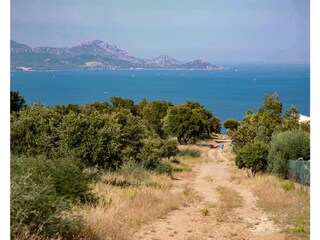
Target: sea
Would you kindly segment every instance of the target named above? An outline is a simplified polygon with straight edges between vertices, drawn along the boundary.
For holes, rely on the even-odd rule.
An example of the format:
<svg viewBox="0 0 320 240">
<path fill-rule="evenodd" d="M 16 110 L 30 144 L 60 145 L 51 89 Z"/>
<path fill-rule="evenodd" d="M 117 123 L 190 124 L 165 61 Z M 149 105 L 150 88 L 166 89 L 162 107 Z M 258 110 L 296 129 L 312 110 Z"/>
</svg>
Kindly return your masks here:
<svg viewBox="0 0 320 240">
<path fill-rule="evenodd" d="M 82 105 L 93 102 L 109 102 L 110 97 L 117 96 L 124 98 L 131 98 L 136 104 L 144 98 L 148 101 L 163 100 L 169 101 L 175 104 L 182 104 L 188 100 L 198 102 L 208 109 L 223 122 L 229 118 L 241 120 L 249 109 L 255 112 L 262 106 L 265 94 L 271 95 L 275 93 L 279 95 L 284 111 L 294 105 L 301 114 L 310 116 L 310 63 L 231 63 L 223 65 L 225 70 L 76 70 L 54 71 L 19 71 L 11 72 L 11 79 L 10 86 L 12 90 L 18 90 L 26 100 L 28 105 L 39 101 L 47 106 L 74 104 Z M 225 132 L 224 127 L 221 132 Z"/>
</svg>

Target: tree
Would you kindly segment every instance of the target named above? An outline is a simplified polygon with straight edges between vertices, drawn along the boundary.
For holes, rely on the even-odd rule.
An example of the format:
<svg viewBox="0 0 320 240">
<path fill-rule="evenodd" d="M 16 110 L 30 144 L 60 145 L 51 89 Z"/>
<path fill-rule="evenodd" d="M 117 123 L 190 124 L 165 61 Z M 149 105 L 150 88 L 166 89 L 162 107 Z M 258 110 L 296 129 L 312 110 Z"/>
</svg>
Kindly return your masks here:
<svg viewBox="0 0 320 240">
<path fill-rule="evenodd" d="M 169 135 L 176 136 L 179 143 L 182 144 L 182 143 L 187 144 L 191 139 L 195 140 L 199 138 L 204 131 L 204 127 L 200 114 L 193 110 L 189 107 L 185 105 L 180 105 L 169 108 L 167 116 L 164 119 L 164 131 Z"/>
<path fill-rule="evenodd" d="M 25 100 L 18 90 L 16 91 L 14 91 L 10 90 L 10 113 L 19 111 L 21 108 L 26 107 L 26 102 Z"/>
<path fill-rule="evenodd" d="M 240 123 L 240 122 L 234 119 L 227 119 L 224 123 L 224 127 L 227 129 L 232 130 L 236 130 L 238 127 Z"/>
<path fill-rule="evenodd" d="M 268 155 L 268 171 L 281 177 L 285 179 L 287 172 L 287 164 L 288 160 L 296 160 L 301 157 L 306 160 L 310 160 L 310 133 L 297 129 L 291 130 L 273 134 Z"/>
<path fill-rule="evenodd" d="M 282 118 L 281 114 L 282 110 L 282 105 L 279 98 L 276 94 L 270 96 L 266 94 L 265 99 L 263 104 L 256 113 L 252 113 L 252 111 L 248 111 L 236 130 L 231 134 L 233 141 L 233 145 L 235 152 L 236 152 L 246 145 L 248 143 L 252 143 L 256 141 L 268 144 L 270 142 L 272 134 L 278 129 L 279 129 L 282 123 Z"/>
<path fill-rule="evenodd" d="M 61 138 L 59 128 L 62 121 L 62 116 L 55 109 L 47 108 L 42 104 L 38 103 L 24 108 L 19 111 L 19 114 L 15 113 L 11 114 L 10 134 L 11 136 L 10 140 L 11 152 L 14 154 L 21 154 L 29 156 L 44 155 L 47 157 L 60 157 L 63 152 L 59 148 Z"/>
<path fill-rule="evenodd" d="M 251 170 L 253 176 L 258 172 L 266 170 L 267 166 L 268 149 L 268 145 L 264 143 L 259 142 L 255 142 L 253 143 L 249 143 L 239 150 L 236 156 L 235 161 L 238 168 L 246 168 Z"/>
<path fill-rule="evenodd" d="M 300 116 L 298 110 L 293 106 L 291 106 L 290 109 L 289 109 L 285 111 L 282 123 L 278 130 L 279 132 L 283 132 L 284 131 L 298 129 L 299 127 L 299 118 Z"/>
<path fill-rule="evenodd" d="M 111 97 L 110 100 L 114 108 L 119 109 L 123 108 L 128 109 L 130 110 L 132 114 L 136 115 L 138 110 L 136 106 L 133 101 L 134 100 L 129 99 L 125 99 L 120 97 Z"/>
<path fill-rule="evenodd" d="M 115 169 L 122 165 L 122 160 L 121 156 L 122 150 L 122 145 L 120 140 L 121 136 L 121 130 L 116 118 L 111 115 L 95 113 L 89 115 L 70 113 L 64 119 L 61 128 L 61 143 L 64 150 L 69 154 L 81 160 L 81 162 L 87 166 L 98 166 L 107 169 Z"/>
<path fill-rule="evenodd" d="M 163 123 L 162 119 L 166 116 L 168 109 L 173 106 L 173 104 L 169 102 L 165 101 L 155 101 L 146 104 L 142 111 L 142 116 L 151 126 L 155 131 L 161 138 L 165 138 L 165 134 L 163 128 Z"/>
</svg>

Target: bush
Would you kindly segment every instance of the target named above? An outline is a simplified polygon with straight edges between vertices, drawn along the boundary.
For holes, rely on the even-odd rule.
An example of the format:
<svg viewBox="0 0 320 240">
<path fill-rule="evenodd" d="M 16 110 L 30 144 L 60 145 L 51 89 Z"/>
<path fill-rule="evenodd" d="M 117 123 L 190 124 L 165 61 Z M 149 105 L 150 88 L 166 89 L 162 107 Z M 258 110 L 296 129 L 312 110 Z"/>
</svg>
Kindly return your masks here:
<svg viewBox="0 0 320 240">
<path fill-rule="evenodd" d="M 287 172 L 287 164 L 288 160 L 295 160 L 301 157 L 306 160 L 310 160 L 310 133 L 300 130 L 293 130 L 291 131 L 287 131 L 279 133 L 273 135 L 270 145 L 270 149 L 268 155 L 268 171 L 281 177 L 285 179 Z"/>
<path fill-rule="evenodd" d="M 53 179 L 48 176 L 40 176 L 42 181 L 35 181 L 32 177 L 32 173 L 27 173 L 11 178 L 10 213 L 11 237 L 13 239 L 18 239 L 27 232 L 28 234 L 49 236 L 54 237 L 71 235 L 75 231 L 81 226 L 81 218 L 78 216 L 72 216 L 68 213 L 71 209 L 71 207 L 68 200 L 61 196 L 57 196 Z"/>
<path fill-rule="evenodd" d="M 15 113 L 11 114 L 11 119 L 10 130 L 11 137 L 10 142 L 11 152 L 15 154 L 21 154 L 31 156 L 44 155 L 48 157 L 60 157 L 62 153 L 59 148 L 60 144 L 59 127 L 61 123 L 61 115 L 54 110 L 49 108 L 45 108 L 44 105 L 38 104 L 37 105 L 29 106 L 20 110 L 19 113 Z"/>
<path fill-rule="evenodd" d="M 17 157 L 13 156 L 11 159 L 11 175 L 12 179 L 18 178 L 25 175 L 26 173 L 30 175 L 29 178 L 36 184 L 42 184 L 43 177 L 47 178 L 50 177 L 51 181 L 50 183 L 54 189 L 56 196 L 63 197 L 75 203 L 79 201 L 84 202 L 89 198 L 91 200 L 90 187 L 89 189 L 90 180 L 81 170 L 78 163 L 74 160 L 68 159 L 46 159 L 43 157 L 39 157 L 35 158 L 31 157 Z"/>
<path fill-rule="evenodd" d="M 245 168 L 250 169 L 253 175 L 254 176 L 257 172 L 261 171 L 265 171 L 267 167 L 268 147 L 266 144 L 258 142 L 253 142 L 255 143 L 249 143 L 242 148 L 240 150 L 236 156 L 235 161 L 238 168 Z"/>
<path fill-rule="evenodd" d="M 71 113 L 66 116 L 65 117 L 61 127 L 61 140 L 62 146 L 70 155 L 80 159 L 82 163 L 89 167 L 96 166 L 109 169 L 115 169 L 122 165 L 121 156 L 121 150 L 120 136 L 121 138 L 120 126 L 112 115 L 100 114 L 97 112 L 89 115 Z"/>
</svg>

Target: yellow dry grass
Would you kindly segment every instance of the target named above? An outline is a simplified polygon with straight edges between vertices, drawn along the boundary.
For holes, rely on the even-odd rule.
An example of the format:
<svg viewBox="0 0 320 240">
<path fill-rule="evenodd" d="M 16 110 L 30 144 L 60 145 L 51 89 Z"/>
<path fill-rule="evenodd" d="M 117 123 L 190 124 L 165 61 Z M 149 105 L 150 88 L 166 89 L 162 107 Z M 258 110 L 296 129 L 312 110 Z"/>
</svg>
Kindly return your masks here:
<svg viewBox="0 0 320 240">
<path fill-rule="evenodd" d="M 243 200 L 239 193 L 232 189 L 224 186 L 220 186 L 216 188 L 217 192 L 219 193 L 220 203 L 214 212 L 217 219 L 220 219 L 220 221 L 226 220 L 228 219 L 227 214 L 235 208 L 240 207 L 243 205 Z"/>
<path fill-rule="evenodd" d="M 270 214 L 275 222 L 283 227 L 287 232 L 287 239 L 310 239 L 310 195 L 308 187 L 298 185 L 293 189 L 287 189 L 283 186 L 289 182 L 282 180 L 275 176 L 268 174 L 258 174 L 254 177 L 247 177 L 251 175 L 245 170 L 239 170 L 235 165 L 234 161 L 230 161 L 230 165 L 233 167 L 232 174 L 232 181 L 249 189 L 258 197 L 258 202 L 260 207 Z M 234 159 L 234 154 L 232 153 L 231 148 L 226 150 L 229 159 Z"/>
<path fill-rule="evenodd" d="M 98 182 L 93 185 L 93 192 L 98 198 L 98 202 L 96 206 L 87 206 L 80 209 L 81 214 L 84 216 L 85 226 L 84 232 L 87 232 L 80 238 L 91 239 L 128 239 L 143 224 L 154 220 L 177 208 L 180 203 L 180 199 L 177 195 L 170 193 L 169 188 L 171 179 L 164 175 L 158 175 L 146 172 L 139 176 L 131 174 L 111 173 L 105 173 Z"/>
<path fill-rule="evenodd" d="M 272 214 L 274 221 L 287 229 L 288 235 L 288 239 L 309 239 L 310 227 L 310 195 L 307 187 L 300 187 L 293 189 L 287 190 L 283 187 L 285 182 L 286 181 L 281 180 L 274 176 L 265 174 L 255 176 L 254 178 L 244 178 L 238 179 L 239 182 L 252 190 L 259 200 L 259 204 L 263 209 Z"/>
</svg>

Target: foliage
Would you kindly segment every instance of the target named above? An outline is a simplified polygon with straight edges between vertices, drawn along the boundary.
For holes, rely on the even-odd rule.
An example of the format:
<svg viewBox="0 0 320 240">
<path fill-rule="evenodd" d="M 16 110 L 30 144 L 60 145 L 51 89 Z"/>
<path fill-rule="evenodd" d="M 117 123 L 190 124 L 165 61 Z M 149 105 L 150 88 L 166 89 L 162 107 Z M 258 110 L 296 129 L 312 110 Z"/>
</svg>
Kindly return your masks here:
<svg viewBox="0 0 320 240">
<path fill-rule="evenodd" d="M 51 182 L 50 183 L 53 187 L 57 196 L 63 197 L 69 200 L 74 203 L 80 202 L 84 202 L 91 197 L 89 185 L 91 181 L 82 171 L 79 165 L 75 160 L 66 158 L 62 159 L 47 159 L 43 157 L 21 157 L 11 156 L 11 175 L 12 179 L 16 178 L 17 176 L 21 176 L 27 173 L 31 176 L 28 177 L 35 183 L 42 183 L 42 177 L 50 177 Z"/>
<path fill-rule="evenodd" d="M 238 167 L 243 168 L 243 167 L 247 168 L 246 160 L 242 155 L 249 154 L 250 147 L 255 146 L 268 146 L 274 133 L 275 134 L 285 130 L 298 129 L 299 125 L 298 121 L 299 117 L 298 110 L 293 106 L 285 112 L 284 117 L 282 117 L 282 106 L 278 94 L 273 95 L 266 95 L 262 106 L 258 110 L 258 112 L 254 113 L 252 111 L 248 111 L 236 130 L 230 132 L 232 138 L 233 148 L 236 154 L 236 159 Z M 262 159 L 261 157 L 266 155 L 264 153 L 265 147 L 261 147 L 261 151 L 262 156 L 256 155 L 258 163 L 265 164 L 264 166 L 258 166 L 255 171 L 264 171 L 267 167 L 267 159 Z M 277 162 L 277 168 L 286 169 L 286 163 Z M 274 165 L 269 162 L 269 170 L 270 172 Z M 253 152 L 251 156 L 252 158 L 255 154 Z M 250 159 L 252 162 L 254 159 Z"/>
<path fill-rule="evenodd" d="M 295 160 L 301 157 L 306 160 L 310 160 L 310 134 L 307 132 L 298 129 L 277 133 L 272 136 L 268 157 L 268 171 L 281 177 L 285 178 L 287 173 L 287 164 L 288 160 Z"/>
<path fill-rule="evenodd" d="M 71 113 L 66 116 L 65 117 L 61 127 L 61 142 L 64 149 L 73 156 L 79 159 L 87 166 L 98 166 L 104 168 L 109 168 L 114 169 L 118 167 L 122 164 L 121 153 L 122 144 L 120 142 L 121 133 L 120 126 L 117 122 L 117 120 L 113 115 L 99 114 L 97 111 L 89 115 Z"/>
<path fill-rule="evenodd" d="M 281 125 L 280 130 L 281 132 L 289 130 L 298 129 L 299 127 L 299 118 L 300 116 L 298 110 L 293 106 L 291 106 L 290 109 L 286 110 L 284 114 L 282 126 Z"/>
<path fill-rule="evenodd" d="M 14 91 L 10 90 L 10 113 L 15 112 L 17 112 L 24 107 L 26 107 L 26 102 L 22 95 L 21 96 L 19 91 Z"/>
<path fill-rule="evenodd" d="M 11 177 L 11 184 L 10 188 L 11 192 L 10 199 L 10 214 L 11 236 L 14 240 L 18 236 L 23 235 L 26 230 L 31 234 L 50 236 L 65 236 L 70 235 L 81 226 L 81 218 L 78 216 L 73 216 L 68 213 L 71 209 L 71 206 L 65 198 L 57 195 L 55 189 L 52 178 L 49 176 L 42 176 L 40 181 L 35 181 L 32 177 L 32 173 L 24 173 L 24 174 Z"/>
<path fill-rule="evenodd" d="M 286 191 L 292 190 L 295 189 L 295 186 L 293 182 L 289 181 L 290 182 L 286 182 L 282 184 L 282 188 Z"/>
<path fill-rule="evenodd" d="M 134 100 L 129 99 L 125 99 L 120 97 L 111 97 L 110 100 L 112 104 L 113 108 L 118 109 L 128 109 L 130 110 L 132 114 L 136 115 L 138 110 L 133 101 Z"/>
<path fill-rule="evenodd" d="M 208 136 L 213 132 L 220 132 L 221 126 L 220 120 L 214 116 L 211 112 L 205 109 L 199 104 L 191 101 L 187 101 L 184 105 L 179 105 L 169 108 L 168 112 L 166 116 L 163 120 L 164 123 L 163 128 L 165 132 L 169 135 L 176 136 L 180 144 L 182 143 L 186 144 L 192 141 L 193 142 L 197 141 L 204 133 Z"/>
<path fill-rule="evenodd" d="M 11 125 L 10 123 L 11 130 L 10 132 L 11 136 L 11 140 L 10 144 L 11 148 L 11 152 L 14 154 L 24 154 L 32 156 L 40 155 L 44 155 L 48 157 L 52 157 L 62 152 L 58 150 L 60 138 L 58 129 L 60 125 L 62 120 L 61 115 L 54 110 L 55 109 L 45 108 L 43 104 L 38 103 L 20 110 L 19 113 L 15 113 L 11 114 Z"/>
<path fill-rule="evenodd" d="M 163 124 L 162 119 L 166 116 L 168 108 L 173 106 L 173 104 L 169 102 L 163 101 L 155 101 L 146 104 L 142 111 L 142 116 L 150 125 L 161 138 L 166 138 L 165 134 L 163 130 Z"/>
<path fill-rule="evenodd" d="M 178 146 L 177 148 L 178 142 L 175 140 L 167 139 L 162 141 L 161 152 L 161 157 L 170 159 L 172 157 L 176 156 L 178 153 Z"/>
<path fill-rule="evenodd" d="M 259 108 L 257 113 L 253 113 L 250 111 L 248 111 L 239 126 L 237 130 L 232 133 L 233 146 L 235 151 L 236 152 L 246 145 L 248 143 L 252 143 L 256 141 L 262 142 L 268 144 L 270 141 L 273 133 L 277 127 L 281 125 L 282 121 L 282 117 L 281 115 L 282 109 L 282 105 L 279 98 L 277 94 L 271 95 L 271 96 L 266 94 L 264 102 L 261 108 Z"/>
<path fill-rule="evenodd" d="M 234 119 L 229 119 L 231 118 L 227 119 L 224 123 L 224 127 L 227 129 L 232 130 L 236 130 L 238 127 L 240 123 L 240 122 Z"/>
<path fill-rule="evenodd" d="M 265 171 L 267 166 L 268 149 L 268 145 L 264 143 L 256 142 L 252 143 L 247 144 L 242 148 L 240 150 L 237 154 L 235 159 L 236 165 L 240 168 L 245 168 L 250 169 L 253 175 L 254 176 L 257 172 L 261 171 Z"/>
</svg>

